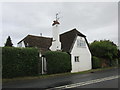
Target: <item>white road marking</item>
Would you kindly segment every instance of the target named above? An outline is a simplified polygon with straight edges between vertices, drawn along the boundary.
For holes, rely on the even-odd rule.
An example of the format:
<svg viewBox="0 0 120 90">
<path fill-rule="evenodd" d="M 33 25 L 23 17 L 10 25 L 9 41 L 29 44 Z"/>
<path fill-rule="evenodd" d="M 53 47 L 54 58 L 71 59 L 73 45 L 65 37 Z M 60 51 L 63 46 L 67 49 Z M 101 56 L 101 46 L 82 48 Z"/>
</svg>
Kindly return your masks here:
<svg viewBox="0 0 120 90">
<path fill-rule="evenodd" d="M 59 89 L 57 90 L 64 89 L 73 88 L 86 85 L 91 84 L 92 84 L 105 81 L 115 79 L 120 77 L 120 74 L 119 76 L 117 75 L 115 76 L 111 76 L 103 78 L 92 80 L 78 83 L 66 85 L 52 88 L 47 89 L 45 90 L 50 90 Z"/>
</svg>

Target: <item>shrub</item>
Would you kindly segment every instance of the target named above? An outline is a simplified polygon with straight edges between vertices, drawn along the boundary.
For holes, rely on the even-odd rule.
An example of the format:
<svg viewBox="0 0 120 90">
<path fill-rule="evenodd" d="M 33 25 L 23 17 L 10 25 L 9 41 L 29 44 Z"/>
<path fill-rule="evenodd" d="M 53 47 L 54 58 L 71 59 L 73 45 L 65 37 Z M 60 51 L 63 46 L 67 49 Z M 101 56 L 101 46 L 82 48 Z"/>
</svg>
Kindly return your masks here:
<svg viewBox="0 0 120 90">
<path fill-rule="evenodd" d="M 54 51 L 49 51 L 45 53 L 45 55 L 47 62 L 47 73 L 50 74 L 59 73 L 70 72 L 71 70 L 71 64 L 70 55 L 64 52 Z"/>
<path fill-rule="evenodd" d="M 118 48 L 118 65 L 120 68 L 120 50 Z"/>
<path fill-rule="evenodd" d="M 120 57 L 118 60 L 118 65 L 120 68 Z"/>
<path fill-rule="evenodd" d="M 119 62 L 118 64 L 119 60 L 117 59 L 113 60 L 110 62 L 112 63 L 111 66 L 118 66 Z"/>
<path fill-rule="evenodd" d="M 101 66 L 101 62 L 99 58 L 94 56 L 92 58 L 92 68 L 94 69 L 102 67 Z"/>
<path fill-rule="evenodd" d="M 2 68 L 3 66 L 2 71 L 2 77 L 5 78 L 9 78 L 25 76 L 29 76 L 36 75 L 38 72 L 38 53 L 37 49 L 33 48 L 17 48 L 9 47 L 5 47 L 3 48 L 2 49 Z"/>
<path fill-rule="evenodd" d="M 94 42 L 90 44 L 90 48 L 92 55 L 97 57 L 102 58 L 109 60 L 111 60 L 116 59 L 118 55 L 117 54 L 118 52 L 116 44 L 115 45 L 112 41 L 106 40 L 102 40 L 98 41 L 94 41 Z"/>
</svg>

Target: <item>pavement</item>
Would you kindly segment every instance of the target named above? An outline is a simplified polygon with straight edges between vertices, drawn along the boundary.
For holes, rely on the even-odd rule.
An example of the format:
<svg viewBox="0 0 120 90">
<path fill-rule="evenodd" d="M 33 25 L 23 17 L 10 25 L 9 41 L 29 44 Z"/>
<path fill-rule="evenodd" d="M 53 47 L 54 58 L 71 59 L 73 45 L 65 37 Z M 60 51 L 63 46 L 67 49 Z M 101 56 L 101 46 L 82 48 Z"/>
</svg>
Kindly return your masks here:
<svg viewBox="0 0 120 90">
<path fill-rule="evenodd" d="M 119 79 L 118 71 L 120 71 L 120 67 L 118 70 L 118 68 L 114 68 L 112 69 L 106 70 L 94 72 L 94 73 L 78 74 L 74 74 L 62 76 L 58 76 L 46 78 L 39 79 L 29 80 L 19 81 L 13 82 L 5 83 L 4 82 L 2 86 L 3 90 L 6 88 L 40 88 L 48 90 L 52 90 L 56 89 L 56 90 L 60 89 L 61 90 L 61 89 L 78 88 L 118 88 L 118 77 Z"/>
</svg>

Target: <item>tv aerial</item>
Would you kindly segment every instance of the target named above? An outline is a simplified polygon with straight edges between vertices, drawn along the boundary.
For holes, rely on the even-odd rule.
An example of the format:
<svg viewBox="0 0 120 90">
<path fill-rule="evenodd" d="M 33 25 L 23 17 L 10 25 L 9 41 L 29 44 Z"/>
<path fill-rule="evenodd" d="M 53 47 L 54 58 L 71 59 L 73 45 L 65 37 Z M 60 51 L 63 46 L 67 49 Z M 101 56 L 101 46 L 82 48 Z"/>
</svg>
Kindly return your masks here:
<svg viewBox="0 0 120 90">
<path fill-rule="evenodd" d="M 59 11 L 57 14 L 56 12 L 56 21 L 57 21 L 61 18 L 59 17 L 58 17 L 60 13 Z"/>
<path fill-rule="evenodd" d="M 52 26 L 57 25 L 55 24 L 60 24 L 58 20 L 61 18 L 59 16 L 60 12 L 59 12 L 57 13 L 56 14 L 56 20 L 54 20 Z"/>
</svg>

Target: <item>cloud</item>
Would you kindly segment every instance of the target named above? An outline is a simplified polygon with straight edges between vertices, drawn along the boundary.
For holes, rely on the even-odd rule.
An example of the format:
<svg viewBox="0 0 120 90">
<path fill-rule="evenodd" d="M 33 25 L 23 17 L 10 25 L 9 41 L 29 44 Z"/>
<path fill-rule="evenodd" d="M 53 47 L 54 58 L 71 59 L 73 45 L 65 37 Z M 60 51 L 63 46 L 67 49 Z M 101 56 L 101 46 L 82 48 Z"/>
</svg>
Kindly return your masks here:
<svg viewBox="0 0 120 90">
<path fill-rule="evenodd" d="M 96 2 L 98 3 L 92 2 L 58 2 L 33 2 L 12 2 L 8 3 L 2 3 L 2 33 L 3 31 L 2 38 L 2 43 L 0 43 L 1 47 L 5 41 L 8 35 L 10 35 L 15 46 L 16 46 L 17 42 L 18 42 L 22 39 L 27 35 L 29 34 L 38 35 L 42 32 L 43 36 L 47 36 L 52 37 L 52 25 L 51 27 L 52 22 L 55 18 L 56 11 L 57 12 L 61 12 L 60 15 L 60 24 L 61 22 L 60 29 L 60 33 L 65 32 L 74 28 L 76 28 L 83 33 L 85 33 L 88 38 L 89 41 L 92 41 L 96 39 L 109 39 L 115 41 L 113 42 L 117 42 L 116 37 L 117 39 L 116 32 L 117 34 L 117 29 L 116 27 L 118 18 L 117 3 L 113 2 Z M 99 37 L 97 37 L 97 34 L 99 34 Z"/>
<path fill-rule="evenodd" d="M 117 31 L 118 25 L 116 24 L 112 24 L 114 25 L 104 27 L 102 28 L 103 27 L 96 29 L 91 29 L 85 33 L 88 35 L 87 37 L 90 42 L 94 41 L 95 40 L 105 40 L 103 39 L 108 40 L 110 40 L 114 42 L 116 44 L 118 44 L 118 29 Z M 93 37 L 94 37 L 94 38 L 93 39 Z"/>
<path fill-rule="evenodd" d="M 63 21 L 66 26 L 70 27 L 69 26 L 75 27 L 74 26 L 80 27 L 78 26 L 81 26 L 83 28 L 87 29 L 86 30 L 90 28 L 94 29 L 95 28 L 99 28 L 103 27 L 107 25 L 109 25 L 117 21 L 118 17 L 117 19 L 117 3 L 107 3 L 103 2 L 105 3 L 66 3 L 64 11 L 64 17 L 65 17 Z M 68 25 L 70 26 L 67 25 L 68 22 L 72 22 Z M 72 10 L 70 7 L 73 7 Z M 68 9 L 70 8 L 70 10 Z"/>
</svg>

